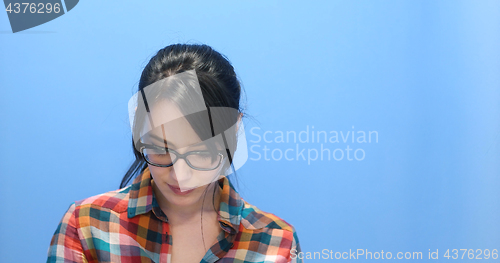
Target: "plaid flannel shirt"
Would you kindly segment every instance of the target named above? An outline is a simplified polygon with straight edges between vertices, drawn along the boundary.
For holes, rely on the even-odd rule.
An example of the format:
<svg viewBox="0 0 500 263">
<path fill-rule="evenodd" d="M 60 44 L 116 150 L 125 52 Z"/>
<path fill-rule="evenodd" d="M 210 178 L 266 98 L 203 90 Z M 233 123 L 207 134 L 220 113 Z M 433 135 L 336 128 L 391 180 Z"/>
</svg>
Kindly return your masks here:
<svg viewBox="0 0 500 263">
<path fill-rule="evenodd" d="M 48 253 L 47 262 L 171 262 L 172 237 L 169 233 L 169 225 L 167 217 L 160 208 L 153 193 L 149 169 L 147 169 L 133 181 L 132 185 L 113 191 L 72 203 L 59 224 L 52 238 Z M 296 255 L 301 251 L 296 232 L 293 226 L 273 214 L 264 212 L 243 200 L 236 191 L 228 179 L 224 177 L 218 181 L 222 189 L 218 220 L 222 230 L 217 239 L 218 241 L 205 253 L 201 263 L 224 262 L 303 262 Z"/>
</svg>

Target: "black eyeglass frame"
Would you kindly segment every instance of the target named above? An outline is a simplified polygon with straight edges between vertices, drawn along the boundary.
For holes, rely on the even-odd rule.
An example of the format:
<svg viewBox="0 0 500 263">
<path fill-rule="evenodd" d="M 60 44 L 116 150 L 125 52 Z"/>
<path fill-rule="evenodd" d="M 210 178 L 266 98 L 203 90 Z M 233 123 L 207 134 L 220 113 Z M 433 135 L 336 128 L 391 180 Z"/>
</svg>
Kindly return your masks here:
<svg viewBox="0 0 500 263">
<path fill-rule="evenodd" d="M 170 167 L 174 165 L 179 159 L 184 159 L 185 162 L 193 169 L 201 171 L 209 171 L 217 169 L 221 165 L 224 158 L 224 151 L 220 151 L 217 153 L 220 157 L 217 166 L 213 168 L 200 168 L 193 166 L 187 158 L 190 155 L 204 153 L 211 153 L 208 151 L 191 151 L 181 154 L 174 150 L 166 147 L 159 147 L 155 145 L 149 144 L 145 144 L 140 141 L 136 143 L 143 158 L 148 164 L 159 167 Z M 171 152 L 177 157 L 171 164 L 163 165 L 154 163 L 149 160 L 144 153 L 144 149 L 159 149 L 164 150 L 169 153 Z"/>
</svg>

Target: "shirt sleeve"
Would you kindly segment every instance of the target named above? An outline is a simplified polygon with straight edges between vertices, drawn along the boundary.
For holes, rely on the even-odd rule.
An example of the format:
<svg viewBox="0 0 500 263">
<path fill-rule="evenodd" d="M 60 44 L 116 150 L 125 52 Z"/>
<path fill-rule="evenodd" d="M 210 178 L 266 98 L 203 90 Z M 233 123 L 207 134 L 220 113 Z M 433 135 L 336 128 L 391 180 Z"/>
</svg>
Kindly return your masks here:
<svg viewBox="0 0 500 263">
<path fill-rule="evenodd" d="M 53 236 L 48 251 L 47 263 L 59 262 L 63 262 L 67 263 L 71 262 L 78 263 L 82 263 L 87 262 L 83 253 L 83 249 L 81 244 L 76 225 L 75 210 L 75 203 L 72 203 L 61 220 Z"/>
<path fill-rule="evenodd" d="M 297 233 L 294 227 L 293 230 L 293 239 L 290 251 L 290 257 L 288 263 L 303 263 L 302 255 L 298 256 L 301 251 L 300 245 L 297 234 Z"/>
</svg>

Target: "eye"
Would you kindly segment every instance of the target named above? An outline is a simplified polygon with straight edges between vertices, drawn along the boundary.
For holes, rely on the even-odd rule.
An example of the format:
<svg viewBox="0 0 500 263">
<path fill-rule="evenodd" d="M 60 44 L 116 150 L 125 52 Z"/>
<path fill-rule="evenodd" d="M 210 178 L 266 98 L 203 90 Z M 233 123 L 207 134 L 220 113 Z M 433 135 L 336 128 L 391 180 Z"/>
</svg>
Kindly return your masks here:
<svg viewBox="0 0 500 263">
<path fill-rule="evenodd" d="M 190 164 L 196 168 L 205 169 L 214 169 L 219 165 L 221 160 L 221 156 L 216 153 L 213 153 L 208 151 L 204 151 L 202 152 L 198 151 L 196 152 L 190 152 L 192 153 L 187 156 L 187 160 L 191 163 Z"/>
<path fill-rule="evenodd" d="M 167 155 L 171 153 L 170 149 L 163 146 L 158 145 L 154 144 L 148 144 L 150 145 L 146 145 L 145 150 L 148 154 L 152 154 L 162 156 Z"/>
<path fill-rule="evenodd" d="M 175 161 L 176 157 L 176 155 L 169 151 L 169 149 L 155 145 L 148 145 L 143 151 L 143 153 L 148 162 L 153 164 L 164 165 L 170 165 Z"/>
<path fill-rule="evenodd" d="M 150 153 L 153 154 L 161 156 L 164 156 L 168 154 L 168 151 L 164 151 L 154 150 Z"/>
<path fill-rule="evenodd" d="M 206 159 L 210 159 L 215 158 L 217 154 L 215 154 L 207 152 L 205 152 L 197 154 L 199 155 L 199 158 Z"/>
</svg>

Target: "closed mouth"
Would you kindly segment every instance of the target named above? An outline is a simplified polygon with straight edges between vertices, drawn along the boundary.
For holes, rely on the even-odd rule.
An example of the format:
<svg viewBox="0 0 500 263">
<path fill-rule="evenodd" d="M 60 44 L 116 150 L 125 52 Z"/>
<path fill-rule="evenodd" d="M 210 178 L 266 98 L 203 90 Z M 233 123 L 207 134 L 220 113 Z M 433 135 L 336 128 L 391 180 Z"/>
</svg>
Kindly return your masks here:
<svg viewBox="0 0 500 263">
<path fill-rule="evenodd" d="M 179 186 L 173 186 L 175 185 L 166 184 L 177 194 L 186 194 L 190 192 L 196 188 L 194 188 L 181 190 Z"/>
</svg>

